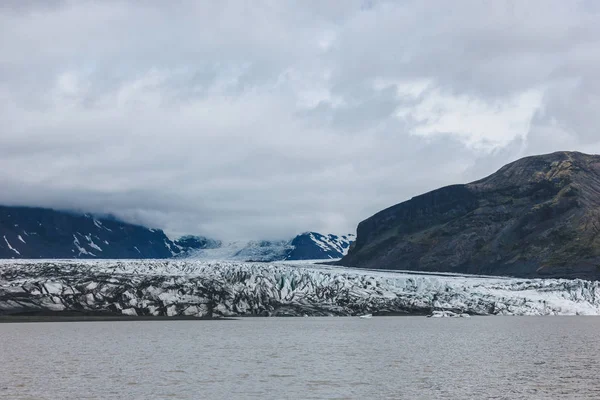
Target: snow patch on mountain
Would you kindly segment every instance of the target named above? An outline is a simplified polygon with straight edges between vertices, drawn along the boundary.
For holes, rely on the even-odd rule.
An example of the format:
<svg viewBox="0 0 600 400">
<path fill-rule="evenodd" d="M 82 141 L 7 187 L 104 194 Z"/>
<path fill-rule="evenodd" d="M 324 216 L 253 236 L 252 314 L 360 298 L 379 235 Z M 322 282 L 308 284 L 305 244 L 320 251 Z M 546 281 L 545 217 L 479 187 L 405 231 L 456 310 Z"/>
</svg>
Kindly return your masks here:
<svg viewBox="0 0 600 400">
<path fill-rule="evenodd" d="M 12 246 L 6 237 L 7 236 L 4 236 L 4 240 L 8 247 L 8 249 L 12 251 L 18 255 L 20 255 L 20 252 Z"/>
<path fill-rule="evenodd" d="M 93 241 L 91 233 L 87 235 L 85 235 L 85 237 L 88 241 L 88 246 L 94 249 L 100 251 L 104 251 Z"/>
<path fill-rule="evenodd" d="M 78 238 L 76 235 L 73 235 L 74 239 L 73 243 L 76 248 L 78 251 L 78 256 L 83 255 L 87 255 L 91 256 L 96 257 L 92 252 L 90 252 L 83 247 Z"/>
<path fill-rule="evenodd" d="M 355 235 L 351 234 L 348 235 L 338 236 L 330 234 L 325 236 L 312 232 L 307 233 L 311 239 L 315 242 L 315 244 L 325 251 L 333 250 L 338 252 L 343 255 L 346 255 L 348 252 L 350 243 L 355 240 Z"/>
</svg>

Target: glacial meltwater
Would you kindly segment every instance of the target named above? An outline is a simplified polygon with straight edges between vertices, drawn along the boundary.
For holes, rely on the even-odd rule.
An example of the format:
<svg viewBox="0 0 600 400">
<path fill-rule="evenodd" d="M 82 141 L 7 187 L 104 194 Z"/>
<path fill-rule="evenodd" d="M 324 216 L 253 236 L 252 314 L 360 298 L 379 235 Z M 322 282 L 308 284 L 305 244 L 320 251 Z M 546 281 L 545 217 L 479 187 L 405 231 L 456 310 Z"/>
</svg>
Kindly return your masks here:
<svg viewBox="0 0 600 400">
<path fill-rule="evenodd" d="M 0 324 L 0 398 L 7 399 L 495 399 L 600 399 L 600 317 L 549 317 L 475 317 L 471 318 L 377 317 L 366 319 L 354 317 L 260 318 L 214 321 L 153 321 L 10 323 Z"/>
</svg>

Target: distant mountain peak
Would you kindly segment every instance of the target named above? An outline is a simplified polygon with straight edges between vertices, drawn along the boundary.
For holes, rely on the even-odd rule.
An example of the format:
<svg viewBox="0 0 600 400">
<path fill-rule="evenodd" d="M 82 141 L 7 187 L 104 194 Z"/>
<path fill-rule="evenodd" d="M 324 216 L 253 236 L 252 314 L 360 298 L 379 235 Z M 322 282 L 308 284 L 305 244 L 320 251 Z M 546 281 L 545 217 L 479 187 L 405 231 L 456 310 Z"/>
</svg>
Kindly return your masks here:
<svg viewBox="0 0 600 400">
<path fill-rule="evenodd" d="M 351 234 L 344 235 L 326 234 L 322 234 L 315 232 L 306 232 L 297 236 L 291 241 L 291 245 L 295 248 L 287 255 L 286 259 L 291 260 L 329 259 L 335 259 L 340 258 L 347 254 L 349 249 L 350 245 L 354 240 L 355 235 Z"/>
<path fill-rule="evenodd" d="M 189 250 L 185 256 L 197 259 L 251 261 L 266 262 L 288 260 L 339 259 L 345 255 L 354 239 L 353 234 L 339 236 L 331 234 L 324 235 L 316 232 L 305 232 L 289 240 L 260 240 L 225 242 L 220 242 L 215 246 L 207 246 Z"/>
</svg>

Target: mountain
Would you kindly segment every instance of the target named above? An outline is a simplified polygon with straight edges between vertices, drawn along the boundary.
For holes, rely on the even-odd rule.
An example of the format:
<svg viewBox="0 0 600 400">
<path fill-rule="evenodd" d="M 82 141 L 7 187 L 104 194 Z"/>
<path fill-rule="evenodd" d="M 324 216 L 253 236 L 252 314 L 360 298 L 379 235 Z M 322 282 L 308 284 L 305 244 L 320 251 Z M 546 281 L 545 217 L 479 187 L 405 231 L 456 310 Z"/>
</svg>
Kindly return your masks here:
<svg viewBox="0 0 600 400">
<path fill-rule="evenodd" d="M 218 241 L 206 242 L 206 238 L 200 238 L 201 246 L 190 250 L 185 254 L 190 258 L 210 260 L 229 260 L 266 262 L 288 260 L 302 260 L 335 259 L 343 257 L 347 252 L 354 238 L 353 234 L 339 236 L 331 234 L 324 235 L 316 232 L 308 232 L 298 235 L 290 240 L 280 240 L 270 241 L 266 240 L 254 241 L 237 241 L 225 243 Z"/>
<path fill-rule="evenodd" d="M 418 196 L 379 212 L 358 225 L 356 241 L 347 255 L 340 261 L 341 265 L 365 268 L 423 271 L 434 271 L 527 277 L 554 277 L 600 279 L 600 156 L 571 152 L 559 152 L 551 154 L 525 158 L 507 165 L 489 177 L 469 184 L 449 186 Z"/>
<path fill-rule="evenodd" d="M 122 222 L 110 217 L 97 217 L 42 208 L 0 206 L 0 258 L 101 258 L 105 259 L 128 258 L 169 258 L 182 252 L 182 246 L 177 247 L 162 231 Z"/>
<path fill-rule="evenodd" d="M 306 232 L 295 237 L 290 243 L 291 249 L 286 255 L 285 260 L 307 260 L 330 259 L 335 259 L 340 258 L 347 254 L 350 246 L 355 238 L 355 234 L 342 235 L 340 236 L 332 234 L 325 235 L 314 232 Z"/>
<path fill-rule="evenodd" d="M 169 239 L 162 230 L 153 229 L 120 221 L 112 217 L 103 217 L 41 208 L 0 206 L 0 258 L 45 258 L 49 259 L 64 258 L 133 259 L 160 259 L 176 257 L 189 257 L 201 259 L 251 261 L 268 262 L 278 260 L 335 259 L 340 258 L 346 254 L 354 235 L 324 235 L 314 232 L 303 233 L 290 240 L 268 241 L 241 241 L 224 243 L 220 241 L 201 236 L 184 236 L 176 240 Z"/>
</svg>

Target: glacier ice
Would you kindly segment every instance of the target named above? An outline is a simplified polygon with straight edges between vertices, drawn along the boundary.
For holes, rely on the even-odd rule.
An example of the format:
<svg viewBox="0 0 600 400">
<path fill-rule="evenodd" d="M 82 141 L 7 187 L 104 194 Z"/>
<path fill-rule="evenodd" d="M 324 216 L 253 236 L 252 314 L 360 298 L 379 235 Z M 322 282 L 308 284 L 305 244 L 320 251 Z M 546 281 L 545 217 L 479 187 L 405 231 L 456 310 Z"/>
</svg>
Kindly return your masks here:
<svg viewBox="0 0 600 400">
<path fill-rule="evenodd" d="M 95 260 L 57 261 L 5 260 L 0 263 L 0 313 L 43 311 L 107 311 L 131 315 L 241 316 L 262 315 L 266 316 L 418 314 L 440 316 L 491 315 L 600 315 L 600 282 L 580 280 L 506 278 L 364 270 L 295 262 L 263 263 L 213 262 L 193 260 Z"/>
</svg>

